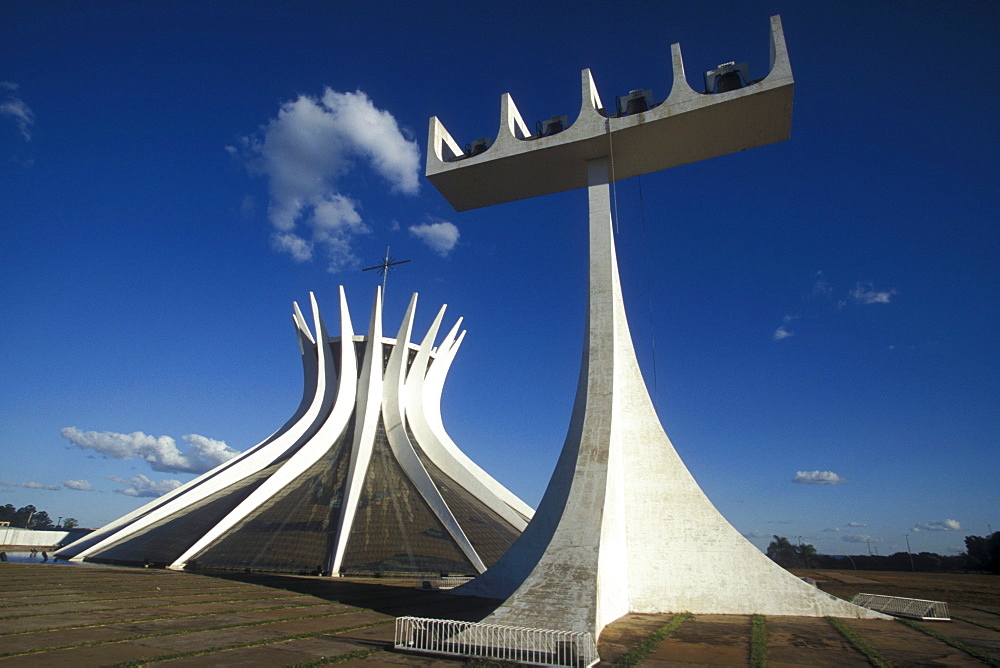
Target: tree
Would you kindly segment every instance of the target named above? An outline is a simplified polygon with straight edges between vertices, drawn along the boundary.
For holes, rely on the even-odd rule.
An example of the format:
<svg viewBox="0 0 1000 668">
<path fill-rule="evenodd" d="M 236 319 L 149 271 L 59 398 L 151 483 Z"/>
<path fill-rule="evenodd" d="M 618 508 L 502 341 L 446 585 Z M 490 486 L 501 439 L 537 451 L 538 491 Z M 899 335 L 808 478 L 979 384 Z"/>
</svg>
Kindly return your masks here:
<svg viewBox="0 0 1000 668">
<path fill-rule="evenodd" d="M 818 561 L 818 553 L 814 546 L 810 544 L 802 544 L 794 548 L 796 556 L 802 567 L 810 568 L 816 566 Z"/>
<path fill-rule="evenodd" d="M 977 570 L 983 570 L 995 573 L 1000 573 L 1000 532 L 995 532 L 988 537 L 976 536 L 966 536 L 965 541 L 968 558 L 968 567 Z"/>
<path fill-rule="evenodd" d="M 25 528 L 29 528 L 29 524 L 32 520 L 37 510 L 34 506 L 29 504 L 27 506 L 17 509 L 14 514 L 11 524 L 12 527 Z"/>
<path fill-rule="evenodd" d="M 800 562 L 794 546 L 789 542 L 787 538 L 773 535 L 774 540 L 769 545 L 765 554 L 782 567 L 789 568 L 798 566 Z"/>
<path fill-rule="evenodd" d="M 48 529 L 54 527 L 54 523 L 46 511 L 36 511 L 30 521 L 28 528 L 33 529 Z"/>
<path fill-rule="evenodd" d="M 63 521 L 62 528 L 65 529 L 71 529 L 75 528 L 79 526 L 79 522 L 74 518 L 67 518 Z"/>
</svg>

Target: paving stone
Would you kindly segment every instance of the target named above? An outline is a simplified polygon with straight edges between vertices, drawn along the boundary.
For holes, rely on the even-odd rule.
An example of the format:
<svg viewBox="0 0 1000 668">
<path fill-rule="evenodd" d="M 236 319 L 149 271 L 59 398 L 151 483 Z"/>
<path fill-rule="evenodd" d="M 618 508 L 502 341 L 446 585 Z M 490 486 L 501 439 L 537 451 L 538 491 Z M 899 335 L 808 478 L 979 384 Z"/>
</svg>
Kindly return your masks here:
<svg viewBox="0 0 1000 668">
<path fill-rule="evenodd" d="M 640 665 L 645 666 L 663 666 L 684 663 L 691 665 L 744 665 L 748 662 L 749 650 L 750 618 L 744 615 L 699 615 L 685 622 L 667 638 L 656 646 Z"/>
<path fill-rule="evenodd" d="M 866 658 L 854 649 L 832 625 L 824 618 L 769 616 L 766 620 L 768 644 L 767 666 L 776 667 L 809 666 L 836 668 L 866 667 L 870 665 Z"/>
<path fill-rule="evenodd" d="M 972 657 L 945 643 L 895 621 L 869 620 L 844 620 L 846 624 L 882 655 L 887 661 L 898 666 L 929 665 L 961 666 L 980 665 Z"/>
</svg>

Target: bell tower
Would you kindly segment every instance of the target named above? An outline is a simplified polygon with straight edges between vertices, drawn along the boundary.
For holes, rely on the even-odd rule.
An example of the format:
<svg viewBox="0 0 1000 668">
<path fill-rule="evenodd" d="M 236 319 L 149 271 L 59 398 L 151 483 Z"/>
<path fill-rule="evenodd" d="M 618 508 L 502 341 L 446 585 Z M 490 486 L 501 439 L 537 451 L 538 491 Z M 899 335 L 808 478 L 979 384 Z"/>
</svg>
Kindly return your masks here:
<svg viewBox="0 0 1000 668">
<path fill-rule="evenodd" d="M 427 177 L 458 212 L 565 190 L 587 188 L 589 206 L 589 292 L 585 342 L 575 404 L 565 443 L 542 502 L 527 529 L 500 561 L 456 593 L 507 599 L 484 623 L 590 633 L 595 639 L 606 625 L 625 614 L 673 612 L 858 617 L 882 616 L 817 590 L 775 564 L 735 530 L 708 500 L 681 460 L 659 422 L 636 360 L 622 297 L 612 225 L 610 184 L 615 181 L 789 139 L 794 82 L 779 16 L 771 17 L 770 72 L 758 81 L 749 80 L 745 64 L 726 63 L 705 74 L 706 92 L 695 92 L 687 82 L 679 44 L 672 45 L 673 86 L 665 101 L 656 102 L 649 91 L 638 89 L 606 106 L 588 69 L 583 71 L 580 114 L 570 126 L 531 135 L 509 94 L 501 97 L 501 120 L 497 138 L 462 150 L 436 117 L 430 120 Z"/>
</svg>

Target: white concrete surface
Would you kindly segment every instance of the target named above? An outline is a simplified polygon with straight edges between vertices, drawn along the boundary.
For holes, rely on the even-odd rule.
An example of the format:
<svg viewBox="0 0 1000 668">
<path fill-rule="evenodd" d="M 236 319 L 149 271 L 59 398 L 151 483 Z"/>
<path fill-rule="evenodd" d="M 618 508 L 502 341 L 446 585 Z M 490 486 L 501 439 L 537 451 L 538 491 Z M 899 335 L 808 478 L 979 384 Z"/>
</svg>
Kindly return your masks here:
<svg viewBox="0 0 1000 668">
<path fill-rule="evenodd" d="M 139 535 L 232 484 L 280 462 L 280 467 L 228 514 L 201 535 L 169 565 L 180 570 L 251 517 L 255 512 L 331 451 L 354 419 L 354 432 L 343 502 L 327 570 L 333 573 L 340 571 L 372 454 L 380 414 L 383 418 L 387 439 L 397 462 L 473 566 L 481 573 L 486 567 L 420 460 L 417 450 L 519 531 L 523 530 L 534 511 L 466 457 L 448 436 L 441 421 L 440 404 L 445 378 L 464 335 L 456 324 L 438 348 L 432 347 L 446 310 L 442 308 L 419 347 L 409 341 L 417 297 L 414 293 L 395 340 L 382 335 L 382 293 L 377 290 L 368 336 L 355 336 L 345 295 L 340 288 L 341 336 L 329 337 L 314 296 L 310 295 L 315 331 L 313 336 L 297 304 L 293 304 L 293 318 L 305 370 L 305 386 L 299 408 L 285 426 L 245 453 L 61 550 L 60 556 L 78 561 L 100 556 L 103 551 Z M 354 347 L 359 343 L 364 346 L 364 358 L 359 368 Z M 383 346 L 392 348 L 383 371 Z M 407 434 L 407 423 L 413 431 L 414 439 Z M 416 353 L 412 363 L 408 364 L 410 352 Z"/>
<path fill-rule="evenodd" d="M 481 154 L 452 161 L 462 150 L 437 116 L 430 119 L 426 176 L 457 211 L 461 211 L 588 186 L 586 161 L 608 155 L 610 145 L 614 146 L 614 179 L 617 180 L 789 139 L 794 82 L 780 20 L 777 16 L 771 18 L 771 67 L 764 81 L 722 94 L 698 94 L 687 82 L 679 44 L 671 45 L 673 84 L 668 97 L 660 104 L 647 112 L 610 119 L 599 111 L 606 106 L 614 112 L 614 103 L 603 104 L 589 69 L 582 72 L 581 106 L 577 117 L 568 129 L 548 137 L 531 137 L 509 93 L 501 97 L 501 120 L 493 145 Z"/>
<path fill-rule="evenodd" d="M 779 17 L 772 17 L 772 69 L 765 81 L 723 94 L 700 95 L 687 86 L 678 45 L 673 45 L 674 87 L 665 103 L 647 112 L 609 120 L 597 113 L 602 104 L 588 72 L 584 72 L 582 109 L 575 124 L 560 134 L 535 140 L 523 138 L 524 125 L 508 95 L 503 98 L 501 129 L 495 145 L 482 154 L 449 163 L 445 149 L 456 145 L 436 118 L 432 119 L 427 169 L 429 179 L 458 211 L 586 185 L 589 202 L 589 296 L 585 343 L 575 406 L 562 453 L 535 517 L 513 547 L 483 575 L 454 592 L 507 599 L 484 623 L 593 633 L 596 638 L 607 624 L 628 613 L 754 614 L 872 618 L 882 616 L 819 591 L 776 565 L 741 535 L 718 512 L 689 473 L 659 423 L 636 360 L 622 299 L 612 225 L 609 183 L 620 179 L 785 139 L 789 136 L 793 82 Z"/>
<path fill-rule="evenodd" d="M 507 599 L 484 623 L 600 633 L 607 624 L 628 613 L 691 612 L 697 614 L 748 614 L 882 618 L 879 614 L 851 604 L 808 585 L 773 562 L 735 530 L 710 502 L 687 470 L 661 426 L 636 361 L 622 299 L 611 221 L 607 158 L 590 161 L 590 290 L 585 348 L 574 413 L 562 454 L 533 522 L 504 557 L 481 577 L 458 589 L 456 593 Z"/>
</svg>

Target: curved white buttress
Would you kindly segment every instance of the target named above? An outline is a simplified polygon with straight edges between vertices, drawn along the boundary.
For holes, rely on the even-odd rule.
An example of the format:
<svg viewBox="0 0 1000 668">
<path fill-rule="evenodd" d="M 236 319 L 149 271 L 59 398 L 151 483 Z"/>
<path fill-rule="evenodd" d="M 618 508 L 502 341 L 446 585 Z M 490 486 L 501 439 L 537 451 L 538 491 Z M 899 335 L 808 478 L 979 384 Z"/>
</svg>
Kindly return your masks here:
<svg viewBox="0 0 1000 668">
<path fill-rule="evenodd" d="M 259 443 L 202 475 L 157 498 L 60 550 L 57 554 L 61 556 L 72 552 L 69 561 L 81 562 L 90 553 L 90 549 L 112 534 L 116 534 L 135 520 L 190 491 L 207 480 L 243 460 L 293 427 L 308 408 L 315 394 L 318 369 L 314 352 L 308 346 L 306 342 L 315 343 L 303 319 L 297 303 L 293 302 L 294 312 L 292 317 L 302 357 L 304 378 L 303 394 L 298 407 L 292 417 L 281 427 Z"/>
<path fill-rule="evenodd" d="M 111 533 L 95 544 L 76 555 L 75 560 L 79 561 L 96 554 L 115 543 L 127 538 L 178 511 L 183 509 L 268 466 L 299 446 L 315 433 L 333 403 L 335 393 L 327 390 L 326 380 L 335 373 L 332 360 L 328 360 L 322 345 L 312 346 L 317 368 L 315 384 L 308 407 L 299 420 L 282 433 L 265 441 L 243 455 L 217 468 L 218 473 L 208 474 L 189 483 L 189 493 L 173 497 L 118 531 Z M 318 333 L 322 328 L 319 310 L 314 294 L 310 293 L 315 325 Z M 300 335 L 300 342 L 304 342 L 299 323 L 295 321 Z"/>
<path fill-rule="evenodd" d="M 334 403 L 331 411 L 315 434 L 308 439 L 281 467 L 201 538 L 170 565 L 170 569 L 183 569 L 186 563 L 218 538 L 283 489 L 327 453 L 332 445 L 340 439 L 350 419 L 355 397 L 357 372 L 356 357 L 353 348 L 353 330 L 343 287 L 340 286 L 341 354 L 340 375 Z M 316 323 L 319 361 L 330 374 L 334 374 L 333 357 L 329 348 L 329 338 L 323 322 L 317 311 Z M 270 540 L 277 538 L 275 533 Z"/>
<path fill-rule="evenodd" d="M 381 407 L 383 389 L 382 314 L 382 297 L 380 288 L 376 288 L 376 297 L 369 324 L 367 341 L 356 396 L 355 432 L 353 439 L 353 445 L 337 531 L 335 546 L 328 571 L 335 574 L 340 571 L 372 453 Z"/>
<path fill-rule="evenodd" d="M 406 392 L 405 387 L 406 365 L 409 352 L 409 339 L 412 328 L 412 320 L 417 298 L 415 293 L 409 304 L 386 368 L 383 398 L 383 411 L 388 441 L 395 457 L 407 476 L 466 556 L 481 574 L 486 568 L 416 454 L 405 430 L 406 408 Z"/>
<path fill-rule="evenodd" d="M 460 451 L 444 430 L 440 414 L 440 399 L 445 377 L 460 341 L 455 341 L 455 334 L 461 322 L 461 318 L 439 347 L 432 364 L 431 359 L 432 347 L 447 307 L 443 305 L 420 345 L 405 382 L 407 408 L 406 417 L 418 444 L 431 461 L 458 484 L 474 495 L 519 531 L 523 531 L 532 512 L 529 507 L 504 488 Z M 436 418 L 437 429 L 433 423 Z M 515 502 L 521 509 L 515 508 Z"/>
</svg>

